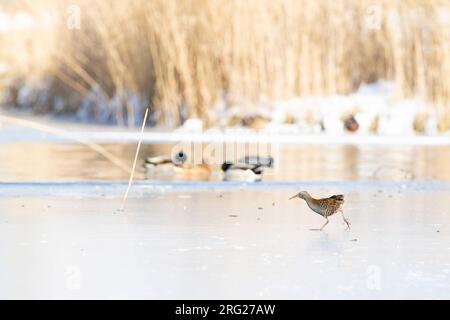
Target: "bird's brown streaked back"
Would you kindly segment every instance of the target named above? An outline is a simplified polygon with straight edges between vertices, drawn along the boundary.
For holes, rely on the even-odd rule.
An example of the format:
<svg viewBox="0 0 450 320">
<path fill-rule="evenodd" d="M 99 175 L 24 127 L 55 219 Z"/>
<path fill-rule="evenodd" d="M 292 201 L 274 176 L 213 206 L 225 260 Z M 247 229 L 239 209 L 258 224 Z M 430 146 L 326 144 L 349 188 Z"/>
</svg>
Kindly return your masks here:
<svg viewBox="0 0 450 320">
<path fill-rule="evenodd" d="M 302 191 L 288 199 L 293 199 L 297 197 L 305 200 L 309 208 L 315 212 L 322 216 L 327 220 L 325 224 L 318 230 L 322 230 L 328 223 L 328 218 L 337 212 L 341 212 L 343 218 L 345 223 L 346 223 L 348 228 L 350 228 L 350 224 L 343 214 L 344 195 L 334 195 L 330 197 L 326 198 L 318 199 L 313 198 L 307 191 Z"/>
</svg>

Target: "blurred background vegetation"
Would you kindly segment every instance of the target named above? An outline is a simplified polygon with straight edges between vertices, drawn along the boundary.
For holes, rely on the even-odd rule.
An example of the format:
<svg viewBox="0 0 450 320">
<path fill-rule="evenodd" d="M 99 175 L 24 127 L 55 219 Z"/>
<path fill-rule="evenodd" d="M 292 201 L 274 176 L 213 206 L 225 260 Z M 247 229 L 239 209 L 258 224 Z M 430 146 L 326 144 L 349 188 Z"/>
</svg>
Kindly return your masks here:
<svg viewBox="0 0 450 320">
<path fill-rule="evenodd" d="M 346 94 L 355 90 L 362 84 L 384 79 L 395 81 L 397 97 L 421 97 L 443 112 L 449 112 L 450 94 L 450 2 L 446 0 L 316 0 L 100 0 L 96 1 L 82 0 L 1 0 L 0 5 L 0 92 L 3 105 L 30 108 L 39 113 L 81 114 L 97 122 L 109 122 L 133 126 L 141 120 L 145 107 L 150 106 L 152 122 L 176 126 L 189 117 L 200 117 L 212 126 L 208 113 L 220 100 L 229 106 L 244 101 L 258 103 L 300 96 Z M 80 25 L 72 24 L 79 8 Z"/>
</svg>

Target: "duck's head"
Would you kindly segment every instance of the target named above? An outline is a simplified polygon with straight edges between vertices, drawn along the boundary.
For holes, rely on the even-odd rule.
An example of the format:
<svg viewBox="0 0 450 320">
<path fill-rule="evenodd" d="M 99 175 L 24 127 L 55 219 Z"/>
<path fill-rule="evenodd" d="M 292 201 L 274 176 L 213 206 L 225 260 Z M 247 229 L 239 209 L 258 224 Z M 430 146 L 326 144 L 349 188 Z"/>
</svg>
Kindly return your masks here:
<svg viewBox="0 0 450 320">
<path fill-rule="evenodd" d="M 222 171 L 225 172 L 234 164 L 230 162 L 224 162 L 221 167 Z"/>
<path fill-rule="evenodd" d="M 173 162 L 178 165 L 184 164 L 188 158 L 188 155 L 182 150 L 179 151 L 179 152 L 174 155 L 174 157 Z"/>
<path fill-rule="evenodd" d="M 302 191 L 289 198 L 289 200 L 293 199 L 299 197 L 297 198 L 303 199 L 307 199 L 311 197 L 309 193 L 306 191 Z"/>
</svg>

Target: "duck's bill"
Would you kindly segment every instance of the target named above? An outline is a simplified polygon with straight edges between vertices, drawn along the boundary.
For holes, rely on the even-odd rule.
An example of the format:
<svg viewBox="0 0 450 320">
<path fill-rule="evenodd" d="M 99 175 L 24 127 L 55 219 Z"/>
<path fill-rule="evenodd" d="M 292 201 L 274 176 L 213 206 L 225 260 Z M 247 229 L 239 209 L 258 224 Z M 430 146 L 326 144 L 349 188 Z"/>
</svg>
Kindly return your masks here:
<svg viewBox="0 0 450 320">
<path fill-rule="evenodd" d="M 289 198 L 289 200 L 296 198 L 298 195 L 297 194 Z"/>
</svg>

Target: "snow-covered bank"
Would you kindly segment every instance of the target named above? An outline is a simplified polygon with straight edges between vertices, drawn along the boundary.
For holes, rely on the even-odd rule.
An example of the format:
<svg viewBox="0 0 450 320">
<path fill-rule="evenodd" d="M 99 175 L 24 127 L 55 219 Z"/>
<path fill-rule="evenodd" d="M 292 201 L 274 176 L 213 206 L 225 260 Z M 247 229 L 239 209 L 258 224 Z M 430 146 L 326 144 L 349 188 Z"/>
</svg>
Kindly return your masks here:
<svg viewBox="0 0 450 320">
<path fill-rule="evenodd" d="M 231 107 L 224 103 L 217 104 L 212 113 L 212 117 L 220 126 L 209 130 L 215 132 L 220 130 L 228 134 L 245 133 L 245 129 L 250 128 L 262 133 L 280 135 L 306 135 L 322 133 L 329 136 L 344 135 L 349 132 L 359 135 L 394 136 L 412 136 L 418 135 L 433 136 L 450 132 L 450 122 L 448 111 L 439 111 L 433 106 L 419 98 L 404 99 L 397 97 L 395 85 L 391 82 L 382 81 L 361 86 L 357 92 L 347 95 L 300 97 L 285 101 L 261 103 L 257 105 L 249 103 L 245 104 L 237 104 Z M 203 127 L 198 119 L 189 119 L 179 131 L 186 132 L 201 132 Z"/>
<path fill-rule="evenodd" d="M 419 134 L 435 136 L 441 133 L 450 132 L 448 114 L 435 108 L 419 98 L 411 99 L 402 99 L 396 96 L 396 88 L 392 82 L 382 81 L 361 86 L 357 92 L 348 95 L 301 97 L 290 100 L 263 104 L 258 106 L 240 105 L 227 109 L 224 104 L 218 104 L 215 109 L 215 119 L 220 119 L 220 123 L 223 128 L 228 126 L 232 123 L 242 127 L 253 127 L 265 133 L 278 134 L 316 134 L 322 132 L 330 136 L 341 135 L 350 132 L 364 135 L 373 134 L 384 136 L 410 135 Z M 190 131 L 188 122 L 184 131 Z M 234 131 L 228 127 L 225 131 Z"/>
<path fill-rule="evenodd" d="M 215 142 L 224 143 L 228 142 L 257 143 L 302 144 L 339 144 L 362 145 L 428 145 L 445 146 L 450 144 L 450 135 L 420 135 L 411 133 L 406 135 L 402 134 L 388 135 L 362 134 L 345 133 L 339 134 L 314 133 L 273 132 L 261 131 L 257 132 L 251 129 L 243 128 L 237 128 L 222 130 L 215 128 L 198 132 L 181 128 L 173 131 L 165 129 L 147 128 L 143 135 L 143 143 L 176 143 L 183 142 L 202 143 Z M 97 143 L 138 143 L 140 136 L 138 129 L 131 129 L 118 127 L 90 125 L 56 120 L 46 117 L 40 117 L 20 116 L 3 113 L 0 117 L 0 142 L 54 142 L 77 143 L 81 140 Z M 47 126 L 66 133 L 62 136 L 41 131 L 15 123 L 14 119 L 23 119 Z"/>
<path fill-rule="evenodd" d="M 380 81 L 375 83 L 362 85 L 356 92 L 346 95 L 299 97 L 284 101 L 269 101 L 257 103 L 220 101 L 207 113 L 211 125 L 208 129 L 201 119 L 191 118 L 186 120 L 182 126 L 173 130 L 156 127 L 157 114 L 151 114 L 149 124 L 155 133 L 147 134 L 145 138 L 147 142 L 153 142 L 186 139 L 192 134 L 195 140 L 200 133 L 203 141 L 230 139 L 258 136 L 267 137 L 275 137 L 288 143 L 295 142 L 297 136 L 301 141 L 310 140 L 314 143 L 323 140 L 340 143 L 373 143 L 388 143 L 392 136 L 397 143 L 407 143 L 407 140 L 421 140 L 420 144 L 439 140 L 416 137 L 450 137 L 450 117 L 449 106 L 438 107 L 429 104 L 419 97 L 405 99 L 398 96 L 394 83 L 386 81 Z M 114 115 L 119 104 L 117 97 L 109 98 L 100 94 L 93 88 L 91 94 L 87 96 L 76 115 L 69 117 L 73 121 L 88 123 L 95 121 L 105 124 L 115 123 L 110 120 Z M 94 139 L 126 141 L 136 140 L 134 134 L 124 129 L 118 129 L 119 133 L 125 131 L 123 139 L 114 129 L 101 133 L 93 134 Z M 140 115 L 149 103 L 129 94 L 133 112 L 132 119 L 136 126 L 141 123 Z M 38 90 L 25 86 L 19 90 L 20 105 L 26 105 L 29 99 L 35 99 L 33 92 Z M 92 119 L 92 109 L 96 109 L 96 118 Z"/>
</svg>

